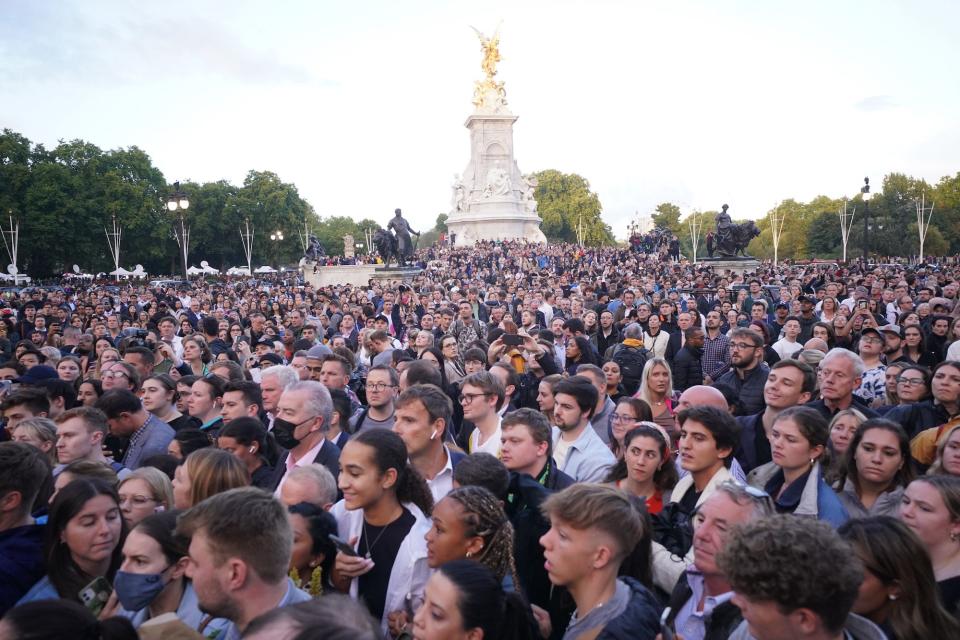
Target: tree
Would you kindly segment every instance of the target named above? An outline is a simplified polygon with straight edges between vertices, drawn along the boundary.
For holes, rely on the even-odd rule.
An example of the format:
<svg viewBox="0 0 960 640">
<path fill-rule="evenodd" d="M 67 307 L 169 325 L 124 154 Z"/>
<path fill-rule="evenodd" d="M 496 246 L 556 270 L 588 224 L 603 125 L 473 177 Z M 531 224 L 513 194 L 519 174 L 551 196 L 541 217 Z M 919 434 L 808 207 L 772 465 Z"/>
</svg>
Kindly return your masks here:
<svg viewBox="0 0 960 640">
<path fill-rule="evenodd" d="M 679 236 L 681 235 L 680 213 L 680 207 L 672 203 L 666 202 L 657 205 L 654 213 L 650 215 L 655 227 L 663 227 L 669 229 Z"/>
<path fill-rule="evenodd" d="M 538 183 L 535 194 L 539 213 L 543 221 L 540 227 L 550 242 L 566 242 L 577 243 L 577 228 L 582 223 L 584 243 L 593 246 L 614 244 L 613 230 L 601 219 L 602 208 L 598 195 L 592 192 L 588 180 L 576 174 L 565 174 L 555 170 L 545 170 L 534 174 Z"/>
</svg>

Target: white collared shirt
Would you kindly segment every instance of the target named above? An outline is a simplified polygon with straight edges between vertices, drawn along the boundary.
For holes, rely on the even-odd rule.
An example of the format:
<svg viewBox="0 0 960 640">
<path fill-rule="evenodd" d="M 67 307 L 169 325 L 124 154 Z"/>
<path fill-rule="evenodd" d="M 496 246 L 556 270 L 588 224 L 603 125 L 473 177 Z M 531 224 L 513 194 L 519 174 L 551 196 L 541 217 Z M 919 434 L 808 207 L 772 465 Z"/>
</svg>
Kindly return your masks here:
<svg viewBox="0 0 960 640">
<path fill-rule="evenodd" d="M 425 479 L 433 496 L 434 504 L 438 503 L 445 496 L 453 489 L 453 470 L 452 457 L 448 448 L 444 445 L 444 451 L 446 455 L 446 463 L 442 470 L 432 479 Z"/>
</svg>

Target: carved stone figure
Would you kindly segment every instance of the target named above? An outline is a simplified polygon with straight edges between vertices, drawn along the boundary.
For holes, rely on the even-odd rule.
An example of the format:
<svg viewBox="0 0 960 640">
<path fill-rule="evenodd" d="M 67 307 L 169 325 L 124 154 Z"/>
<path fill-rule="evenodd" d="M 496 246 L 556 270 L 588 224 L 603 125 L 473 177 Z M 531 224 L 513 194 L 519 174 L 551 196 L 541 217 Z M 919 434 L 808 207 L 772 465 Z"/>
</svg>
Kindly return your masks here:
<svg viewBox="0 0 960 640">
<path fill-rule="evenodd" d="M 528 176 L 522 176 L 523 192 L 521 197 L 525 210 L 529 212 L 535 212 L 537 205 L 535 198 L 535 191 L 538 185 L 538 181 L 535 175 L 532 174 Z"/>
<path fill-rule="evenodd" d="M 465 189 L 463 183 L 460 178 L 459 174 L 454 174 L 454 182 L 452 186 L 453 193 L 452 198 L 452 207 L 455 212 L 462 211 L 465 197 Z"/>
<path fill-rule="evenodd" d="M 500 167 L 493 167 L 488 172 L 484 192 L 484 196 L 486 197 L 507 195 L 511 190 L 511 179 L 509 173 L 504 169 Z"/>
<path fill-rule="evenodd" d="M 349 259 L 355 257 L 355 249 L 354 236 L 348 234 L 343 237 L 344 248 L 343 246 L 344 253 L 344 257 Z"/>
</svg>

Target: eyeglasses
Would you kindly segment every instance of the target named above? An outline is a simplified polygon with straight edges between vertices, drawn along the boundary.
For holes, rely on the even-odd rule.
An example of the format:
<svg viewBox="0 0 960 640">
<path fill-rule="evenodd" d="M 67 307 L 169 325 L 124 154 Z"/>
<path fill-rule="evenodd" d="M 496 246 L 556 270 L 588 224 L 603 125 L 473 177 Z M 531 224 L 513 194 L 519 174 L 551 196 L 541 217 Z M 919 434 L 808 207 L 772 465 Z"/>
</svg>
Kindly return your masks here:
<svg viewBox="0 0 960 640">
<path fill-rule="evenodd" d="M 491 395 L 490 393 L 477 393 L 471 394 L 467 393 L 463 393 L 459 399 L 460 403 L 465 405 L 470 404 L 478 397 L 485 397 Z"/>
<path fill-rule="evenodd" d="M 909 386 L 917 385 L 921 385 L 925 384 L 924 379 L 922 378 L 909 378 L 901 376 L 896 379 L 899 384 L 903 384 Z"/>
<path fill-rule="evenodd" d="M 119 495 L 119 503 L 121 506 L 128 502 L 132 503 L 134 506 L 141 507 L 146 505 L 151 502 L 157 502 L 157 500 L 146 496 L 138 495 L 129 496 Z"/>
<path fill-rule="evenodd" d="M 615 423 L 624 423 L 635 422 L 638 420 L 633 417 L 615 413 L 611 417 L 611 421 Z"/>
<path fill-rule="evenodd" d="M 386 383 L 377 383 L 369 384 L 369 382 L 366 386 L 367 389 L 372 391 L 379 392 L 389 388 L 395 388 L 397 386 Z"/>
<path fill-rule="evenodd" d="M 112 379 L 122 377 L 129 377 L 126 372 L 118 371 L 109 371 L 101 373 L 101 377 L 104 379 Z"/>
<path fill-rule="evenodd" d="M 883 344 L 885 342 L 882 339 L 873 337 L 874 338 L 861 338 L 861 343 Z"/>
<path fill-rule="evenodd" d="M 752 343 L 741 342 L 737 343 L 731 342 L 730 345 L 731 349 L 743 350 L 760 348 L 759 346 Z"/>
</svg>

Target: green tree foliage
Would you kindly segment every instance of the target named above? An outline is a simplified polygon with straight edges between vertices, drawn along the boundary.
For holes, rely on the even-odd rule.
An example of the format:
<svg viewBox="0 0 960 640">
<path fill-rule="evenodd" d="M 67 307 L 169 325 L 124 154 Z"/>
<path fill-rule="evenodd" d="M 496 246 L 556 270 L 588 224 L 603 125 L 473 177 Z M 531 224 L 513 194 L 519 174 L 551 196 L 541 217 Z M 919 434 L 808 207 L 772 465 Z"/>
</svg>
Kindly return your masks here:
<svg viewBox="0 0 960 640">
<path fill-rule="evenodd" d="M 657 205 L 654 213 L 650 215 L 655 227 L 664 227 L 669 229 L 680 237 L 682 234 L 682 229 L 680 221 L 680 207 L 672 203 L 666 202 Z"/>
<path fill-rule="evenodd" d="M 591 246 L 614 244 L 613 230 L 601 219 L 602 208 L 598 195 L 592 192 L 588 180 L 576 174 L 565 174 L 555 170 L 545 170 L 535 174 L 538 184 L 535 194 L 539 213 L 543 221 L 541 228 L 549 241 L 577 243 L 577 229 L 582 220 L 584 243 Z"/>
</svg>

